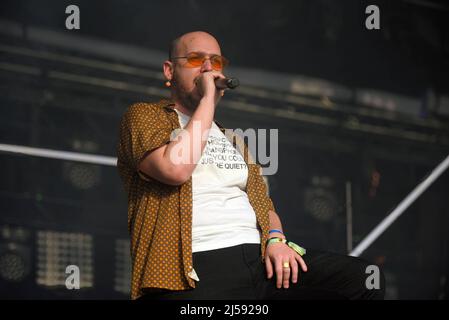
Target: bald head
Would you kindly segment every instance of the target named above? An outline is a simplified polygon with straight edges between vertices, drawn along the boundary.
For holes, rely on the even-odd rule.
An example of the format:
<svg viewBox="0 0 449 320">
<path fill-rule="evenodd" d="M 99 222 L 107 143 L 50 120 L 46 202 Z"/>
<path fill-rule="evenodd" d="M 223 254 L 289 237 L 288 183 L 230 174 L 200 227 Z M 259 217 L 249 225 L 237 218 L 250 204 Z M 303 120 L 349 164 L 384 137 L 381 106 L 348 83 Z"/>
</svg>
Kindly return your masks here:
<svg viewBox="0 0 449 320">
<path fill-rule="evenodd" d="M 172 41 L 169 50 L 169 61 L 174 57 L 187 54 L 191 48 L 201 45 L 205 46 L 205 52 L 209 48 L 215 48 L 216 51 L 218 47 L 219 54 L 221 54 L 219 45 L 217 40 L 210 34 L 206 32 L 202 31 L 195 31 L 184 34 L 177 38 Z"/>
</svg>

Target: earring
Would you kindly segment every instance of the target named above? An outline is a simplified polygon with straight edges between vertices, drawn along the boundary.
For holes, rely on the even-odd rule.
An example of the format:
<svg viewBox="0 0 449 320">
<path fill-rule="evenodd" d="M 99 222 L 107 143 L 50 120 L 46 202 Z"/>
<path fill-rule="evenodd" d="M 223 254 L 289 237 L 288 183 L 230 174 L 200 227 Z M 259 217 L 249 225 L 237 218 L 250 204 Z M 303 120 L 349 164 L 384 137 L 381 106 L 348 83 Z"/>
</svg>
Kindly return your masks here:
<svg viewBox="0 0 449 320">
<path fill-rule="evenodd" d="M 170 87 L 171 85 L 170 79 L 169 81 L 168 79 L 165 83 L 166 88 L 167 87 Z"/>
</svg>

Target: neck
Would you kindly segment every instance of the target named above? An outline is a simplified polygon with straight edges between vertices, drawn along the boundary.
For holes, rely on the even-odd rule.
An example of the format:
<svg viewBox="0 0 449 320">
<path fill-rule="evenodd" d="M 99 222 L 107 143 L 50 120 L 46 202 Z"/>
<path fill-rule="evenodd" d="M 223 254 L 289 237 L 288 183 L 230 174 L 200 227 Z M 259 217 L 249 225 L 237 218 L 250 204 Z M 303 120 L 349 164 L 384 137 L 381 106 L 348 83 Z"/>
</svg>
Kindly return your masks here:
<svg viewBox="0 0 449 320">
<path fill-rule="evenodd" d="M 191 108 L 188 108 L 185 103 L 182 102 L 180 98 L 175 95 L 174 96 L 172 93 L 171 98 L 175 105 L 174 104 L 174 108 L 186 115 L 190 116 L 190 118 L 193 114 L 195 110 L 191 110 Z"/>
<path fill-rule="evenodd" d="M 182 113 L 191 117 L 193 114 L 193 112 L 188 109 L 184 107 L 180 104 L 176 102 L 175 103 L 174 108 Z"/>
</svg>

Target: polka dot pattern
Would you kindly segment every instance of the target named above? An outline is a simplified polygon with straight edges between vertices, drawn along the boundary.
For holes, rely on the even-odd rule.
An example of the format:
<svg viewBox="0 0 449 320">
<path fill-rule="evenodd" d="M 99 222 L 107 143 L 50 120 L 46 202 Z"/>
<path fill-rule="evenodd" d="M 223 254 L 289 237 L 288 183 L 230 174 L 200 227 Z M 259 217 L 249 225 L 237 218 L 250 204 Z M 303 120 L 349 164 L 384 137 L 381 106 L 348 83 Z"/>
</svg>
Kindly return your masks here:
<svg viewBox="0 0 449 320">
<path fill-rule="evenodd" d="M 149 152 L 169 142 L 171 132 L 180 127 L 178 116 L 172 108 L 173 103 L 168 100 L 162 100 L 156 103 L 137 103 L 130 106 L 122 117 L 117 152 L 118 160 L 117 165 L 128 199 L 128 228 L 131 240 L 132 273 L 131 298 L 136 299 L 141 296 L 143 288 L 162 288 L 172 290 L 184 290 L 195 288 L 195 281 L 191 278 L 192 260 L 192 178 L 180 186 L 169 186 L 138 172 L 137 168 L 140 161 Z M 274 210 L 273 204 L 267 193 L 267 189 L 261 174 L 261 167 L 253 161 L 246 146 L 240 137 L 226 134 L 228 138 L 243 155 L 248 167 L 248 177 L 246 190 L 249 200 L 255 211 L 258 225 L 261 230 L 261 260 L 264 256 L 266 239 L 268 240 L 269 220 L 268 210 Z M 224 128 L 218 123 L 216 123 L 225 134 Z"/>
</svg>

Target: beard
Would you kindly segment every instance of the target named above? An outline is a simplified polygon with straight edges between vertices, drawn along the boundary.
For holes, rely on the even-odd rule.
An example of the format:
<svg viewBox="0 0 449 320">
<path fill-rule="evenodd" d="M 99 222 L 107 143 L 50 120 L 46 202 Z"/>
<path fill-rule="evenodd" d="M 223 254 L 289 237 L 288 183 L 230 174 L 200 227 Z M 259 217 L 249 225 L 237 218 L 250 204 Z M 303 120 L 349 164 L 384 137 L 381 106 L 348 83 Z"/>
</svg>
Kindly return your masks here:
<svg viewBox="0 0 449 320">
<path fill-rule="evenodd" d="M 195 111 L 201 99 L 201 97 L 197 91 L 196 86 L 193 90 L 189 91 L 182 86 L 178 84 L 176 77 L 175 75 L 172 81 L 173 87 L 175 95 L 180 104 L 190 111 Z"/>
</svg>

